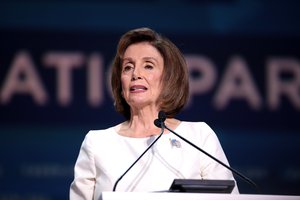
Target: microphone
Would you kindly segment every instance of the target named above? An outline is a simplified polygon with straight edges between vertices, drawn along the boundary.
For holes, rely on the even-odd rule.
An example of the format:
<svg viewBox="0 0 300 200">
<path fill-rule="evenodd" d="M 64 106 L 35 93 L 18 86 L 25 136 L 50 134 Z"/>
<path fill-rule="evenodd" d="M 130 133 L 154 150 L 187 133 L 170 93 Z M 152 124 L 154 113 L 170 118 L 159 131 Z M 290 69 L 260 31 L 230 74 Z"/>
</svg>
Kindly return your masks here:
<svg viewBox="0 0 300 200">
<path fill-rule="evenodd" d="M 194 144 L 178 134 L 174 131 L 167 127 L 164 122 L 166 118 L 166 114 L 162 111 L 160 111 L 158 115 L 158 119 L 155 120 L 154 123 L 156 126 L 161 128 L 164 129 L 166 128 L 168 130 L 181 139 L 185 142 L 197 149 L 197 150 L 201 152 L 223 166 L 228 169 L 232 172 L 237 175 L 249 184 L 253 186 L 256 189 L 257 193 L 260 193 L 260 191 L 257 185 L 250 179 L 233 168 L 227 165 L 218 159 L 208 153 Z"/>
<path fill-rule="evenodd" d="M 165 125 L 164 121 L 166 120 L 166 116 L 165 112 L 161 111 L 158 113 L 158 119 L 155 119 L 154 122 L 155 126 L 156 126 L 163 129 L 165 128 Z"/>
<path fill-rule="evenodd" d="M 159 118 L 155 120 L 158 125 L 159 123 L 159 128 L 161 128 L 161 133 L 159 135 L 147 148 L 132 164 L 117 180 L 114 185 L 113 190 L 114 193 L 116 190 L 116 188 L 121 179 L 127 174 L 130 170 L 144 155 L 158 140 L 162 135 L 164 132 L 164 123 L 165 117 L 163 121 L 163 118 Z"/>
</svg>

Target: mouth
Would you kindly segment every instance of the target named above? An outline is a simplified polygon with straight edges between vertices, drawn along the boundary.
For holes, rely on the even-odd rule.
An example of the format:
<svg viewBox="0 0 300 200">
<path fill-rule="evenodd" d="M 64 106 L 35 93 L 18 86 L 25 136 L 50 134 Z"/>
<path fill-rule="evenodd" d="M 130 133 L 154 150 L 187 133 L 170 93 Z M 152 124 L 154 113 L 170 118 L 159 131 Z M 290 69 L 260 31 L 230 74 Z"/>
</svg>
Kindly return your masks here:
<svg viewBox="0 0 300 200">
<path fill-rule="evenodd" d="M 142 85 L 135 85 L 130 87 L 130 91 L 135 92 L 142 91 L 146 91 L 147 89 L 148 88 Z"/>
</svg>

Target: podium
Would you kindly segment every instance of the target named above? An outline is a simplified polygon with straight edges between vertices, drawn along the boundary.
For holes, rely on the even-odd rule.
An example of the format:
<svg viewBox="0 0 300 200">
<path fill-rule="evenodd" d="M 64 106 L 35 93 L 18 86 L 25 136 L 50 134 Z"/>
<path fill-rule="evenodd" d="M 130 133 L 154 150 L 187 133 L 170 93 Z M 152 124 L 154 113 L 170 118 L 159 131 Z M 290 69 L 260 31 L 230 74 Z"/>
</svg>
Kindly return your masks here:
<svg viewBox="0 0 300 200">
<path fill-rule="evenodd" d="M 262 195 L 242 194 L 222 194 L 200 193 L 179 193 L 171 192 L 173 193 L 167 192 L 102 192 L 100 200 L 299 200 L 300 196 L 296 196 L 274 195 Z"/>
</svg>

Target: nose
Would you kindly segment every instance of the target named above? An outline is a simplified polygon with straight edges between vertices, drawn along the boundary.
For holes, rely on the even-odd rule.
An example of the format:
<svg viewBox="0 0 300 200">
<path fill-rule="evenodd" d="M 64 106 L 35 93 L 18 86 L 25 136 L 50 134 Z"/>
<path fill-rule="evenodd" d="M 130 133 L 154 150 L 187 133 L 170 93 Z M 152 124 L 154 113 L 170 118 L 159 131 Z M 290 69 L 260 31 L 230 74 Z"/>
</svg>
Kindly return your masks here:
<svg viewBox="0 0 300 200">
<path fill-rule="evenodd" d="M 135 80 L 142 79 L 139 69 L 135 68 L 133 71 L 131 80 L 134 81 Z"/>
</svg>

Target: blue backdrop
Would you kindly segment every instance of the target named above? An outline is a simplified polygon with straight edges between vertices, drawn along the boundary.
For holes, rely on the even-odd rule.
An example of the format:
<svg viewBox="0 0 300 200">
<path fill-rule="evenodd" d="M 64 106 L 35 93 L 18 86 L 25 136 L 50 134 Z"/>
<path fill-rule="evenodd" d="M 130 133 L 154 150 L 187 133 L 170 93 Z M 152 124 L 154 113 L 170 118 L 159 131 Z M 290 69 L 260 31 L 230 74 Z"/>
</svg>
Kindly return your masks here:
<svg viewBox="0 0 300 200">
<path fill-rule="evenodd" d="M 215 130 L 232 166 L 256 182 L 264 194 L 299 194 L 300 182 L 300 161 L 297 155 L 300 151 L 299 115 L 300 105 L 300 27 L 298 21 L 297 3 L 290 1 L 269 3 L 262 1 L 175 1 L 91 1 L 32 1 L 24 3 L 20 1 L 14 0 L 0 3 L 0 181 L 0 199 L 67 199 L 69 187 L 73 177 L 73 168 L 83 139 L 88 130 L 104 128 L 114 125 L 122 121 L 123 117 L 115 112 L 109 90 L 109 69 L 119 37 L 129 29 L 144 26 L 148 26 L 169 37 L 184 53 L 190 69 L 191 94 L 189 104 L 177 117 L 182 120 L 205 121 Z M 237 177 L 241 193 L 254 193 L 256 191 Z"/>
</svg>

